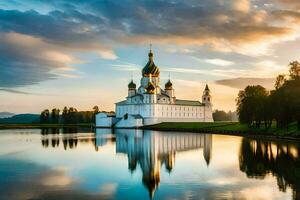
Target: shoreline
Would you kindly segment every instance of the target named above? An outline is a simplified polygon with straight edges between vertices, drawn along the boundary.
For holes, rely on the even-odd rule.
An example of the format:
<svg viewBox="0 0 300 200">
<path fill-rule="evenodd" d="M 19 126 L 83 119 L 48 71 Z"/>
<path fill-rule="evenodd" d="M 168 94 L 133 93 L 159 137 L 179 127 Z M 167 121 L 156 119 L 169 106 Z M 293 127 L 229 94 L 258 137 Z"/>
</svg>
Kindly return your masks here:
<svg viewBox="0 0 300 200">
<path fill-rule="evenodd" d="M 260 132 L 248 130 L 247 131 L 241 130 L 220 130 L 212 128 L 206 127 L 208 128 L 201 128 L 179 127 L 173 127 L 170 125 L 166 127 L 160 127 L 161 124 L 146 126 L 135 129 L 148 130 L 168 132 L 186 132 L 204 134 L 215 134 L 219 135 L 238 136 L 256 139 L 280 140 L 291 141 L 295 141 L 300 142 L 300 135 L 280 135 L 275 133 L 267 132 Z M 0 124 L 0 130 L 11 129 L 31 129 L 52 128 L 89 128 L 94 129 L 98 128 L 91 124 Z M 219 127 L 218 125 L 214 127 Z"/>
<path fill-rule="evenodd" d="M 167 132 L 187 132 L 191 133 L 208 134 L 222 135 L 231 136 L 237 136 L 250 138 L 255 139 L 263 139 L 274 140 L 278 140 L 295 141 L 300 142 L 300 137 L 294 136 L 285 136 L 275 135 L 265 134 L 253 133 L 235 132 L 237 133 L 226 131 L 221 131 L 209 130 L 211 131 L 205 130 L 199 130 L 179 129 L 167 129 L 151 128 L 147 128 L 143 127 L 139 129 L 145 130 L 149 130 Z"/>
<path fill-rule="evenodd" d="M 259 132 L 248 130 L 250 131 L 236 130 L 238 131 L 228 130 L 219 130 L 212 128 L 186 128 L 166 127 L 159 127 L 159 123 L 158 125 L 154 125 L 141 127 L 141 129 L 146 130 L 160 131 L 167 132 L 184 132 L 209 134 L 225 135 L 232 136 L 238 136 L 256 139 L 278 140 L 293 141 L 300 142 L 300 135 L 280 135 L 275 133 L 267 132 Z"/>
<path fill-rule="evenodd" d="M 93 124 L 0 124 L 0 130 L 9 129 L 32 129 L 49 128 L 72 128 L 76 127 L 81 128 L 92 128 L 94 127 Z"/>
</svg>

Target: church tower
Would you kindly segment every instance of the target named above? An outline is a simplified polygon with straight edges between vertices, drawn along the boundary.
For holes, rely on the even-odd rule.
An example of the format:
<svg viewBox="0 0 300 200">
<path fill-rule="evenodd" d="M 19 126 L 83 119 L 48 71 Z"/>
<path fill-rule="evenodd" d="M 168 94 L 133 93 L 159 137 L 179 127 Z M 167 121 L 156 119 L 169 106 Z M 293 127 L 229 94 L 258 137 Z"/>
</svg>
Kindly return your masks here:
<svg viewBox="0 0 300 200">
<path fill-rule="evenodd" d="M 211 104 L 212 98 L 210 92 L 210 90 L 207 84 L 206 85 L 206 86 L 202 96 L 202 103 L 206 104 L 205 105 L 205 106 L 210 107 L 212 106 L 212 102 Z"/>
<path fill-rule="evenodd" d="M 170 97 L 170 100 L 172 104 L 175 103 L 175 93 L 174 91 L 172 81 L 171 83 L 170 78 L 167 83 L 165 85 L 165 90 L 166 94 Z"/>
<path fill-rule="evenodd" d="M 156 94 L 160 94 L 160 86 L 159 88 L 160 82 L 160 71 L 159 67 L 156 66 L 154 62 L 154 55 L 151 48 L 148 54 L 148 61 L 144 68 L 142 70 L 142 74 L 141 85 L 139 88 L 139 93 L 144 93 L 147 87 L 148 87 L 148 83 L 150 82 L 149 78 L 150 79 L 153 84 L 154 85 Z"/>
<path fill-rule="evenodd" d="M 128 85 L 128 97 L 131 97 L 135 95 L 136 93 L 136 85 L 133 81 L 132 79 L 131 81 Z"/>
</svg>

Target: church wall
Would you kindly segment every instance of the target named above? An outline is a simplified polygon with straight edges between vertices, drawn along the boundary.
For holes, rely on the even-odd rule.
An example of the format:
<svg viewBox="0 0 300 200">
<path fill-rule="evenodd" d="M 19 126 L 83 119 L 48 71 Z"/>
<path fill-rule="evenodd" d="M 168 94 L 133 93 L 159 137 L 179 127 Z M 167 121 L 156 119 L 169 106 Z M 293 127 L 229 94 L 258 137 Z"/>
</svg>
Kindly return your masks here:
<svg viewBox="0 0 300 200">
<path fill-rule="evenodd" d="M 160 104 L 133 104 L 129 105 L 117 105 L 116 110 L 116 117 L 122 117 L 128 113 L 129 115 L 136 114 L 140 114 L 144 119 L 148 118 L 148 121 L 158 120 L 159 121 L 169 119 L 174 119 L 173 121 L 179 122 L 190 121 L 212 121 L 212 112 L 211 107 L 199 106 L 188 106 L 180 105 Z M 154 117 L 156 119 L 150 119 Z"/>
<path fill-rule="evenodd" d="M 128 119 L 123 119 L 125 118 L 121 119 L 118 123 L 116 123 L 115 127 L 120 128 L 118 127 L 122 128 L 127 127 L 131 128 L 144 126 L 143 125 L 143 119 L 135 119 L 134 117 L 130 116 L 129 115 Z"/>
<path fill-rule="evenodd" d="M 115 118 L 111 117 L 108 117 L 107 115 L 100 113 L 96 115 L 96 125 L 100 127 L 100 126 L 103 127 L 111 127 L 113 124 L 113 119 Z"/>
</svg>

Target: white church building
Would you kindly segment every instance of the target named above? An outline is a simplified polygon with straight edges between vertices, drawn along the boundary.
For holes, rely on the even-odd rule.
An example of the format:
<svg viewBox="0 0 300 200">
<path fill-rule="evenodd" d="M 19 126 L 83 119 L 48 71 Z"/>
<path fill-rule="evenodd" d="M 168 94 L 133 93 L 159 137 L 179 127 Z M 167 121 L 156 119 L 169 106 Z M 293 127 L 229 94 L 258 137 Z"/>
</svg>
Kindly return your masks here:
<svg viewBox="0 0 300 200">
<path fill-rule="evenodd" d="M 105 127 L 128 128 L 136 128 L 147 125 L 151 125 L 164 122 L 213 122 L 212 113 L 212 99 L 210 91 L 207 84 L 206 85 L 202 97 L 202 101 L 186 100 L 176 99 L 175 92 L 171 80 L 168 80 L 163 90 L 160 85 L 160 70 L 154 63 L 153 57 L 154 57 L 152 50 L 148 53 L 149 59 L 146 65 L 142 70 L 142 77 L 138 89 L 132 80 L 128 85 L 128 95 L 124 101 L 116 103 L 115 115 L 104 113 L 100 113 L 96 115 L 96 127 Z"/>
</svg>

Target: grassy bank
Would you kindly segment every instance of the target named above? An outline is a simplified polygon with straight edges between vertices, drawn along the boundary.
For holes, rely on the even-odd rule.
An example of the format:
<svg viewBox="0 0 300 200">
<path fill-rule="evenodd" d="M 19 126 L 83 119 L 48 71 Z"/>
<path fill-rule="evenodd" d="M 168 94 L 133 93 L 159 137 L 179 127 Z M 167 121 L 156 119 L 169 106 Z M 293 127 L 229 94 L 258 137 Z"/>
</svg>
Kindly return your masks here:
<svg viewBox="0 0 300 200">
<path fill-rule="evenodd" d="M 35 128 L 60 128 L 77 127 L 86 127 L 88 128 L 93 127 L 93 124 L 89 123 L 71 124 L 46 124 L 34 123 L 30 123 L 28 124 L 0 124 L 0 129 L 18 129 Z"/>
<path fill-rule="evenodd" d="M 261 128 L 249 128 L 247 125 L 241 124 L 238 122 L 186 122 L 182 123 L 162 123 L 154 125 L 142 127 L 145 129 L 165 131 L 179 131 L 192 132 L 215 133 L 228 134 L 232 135 L 253 136 L 269 136 L 281 138 L 293 138 L 300 139 L 300 133 L 297 129 L 296 123 L 291 123 L 288 130 L 284 129 L 277 129 L 274 123 L 271 128 L 267 130 L 262 126 Z"/>
</svg>

